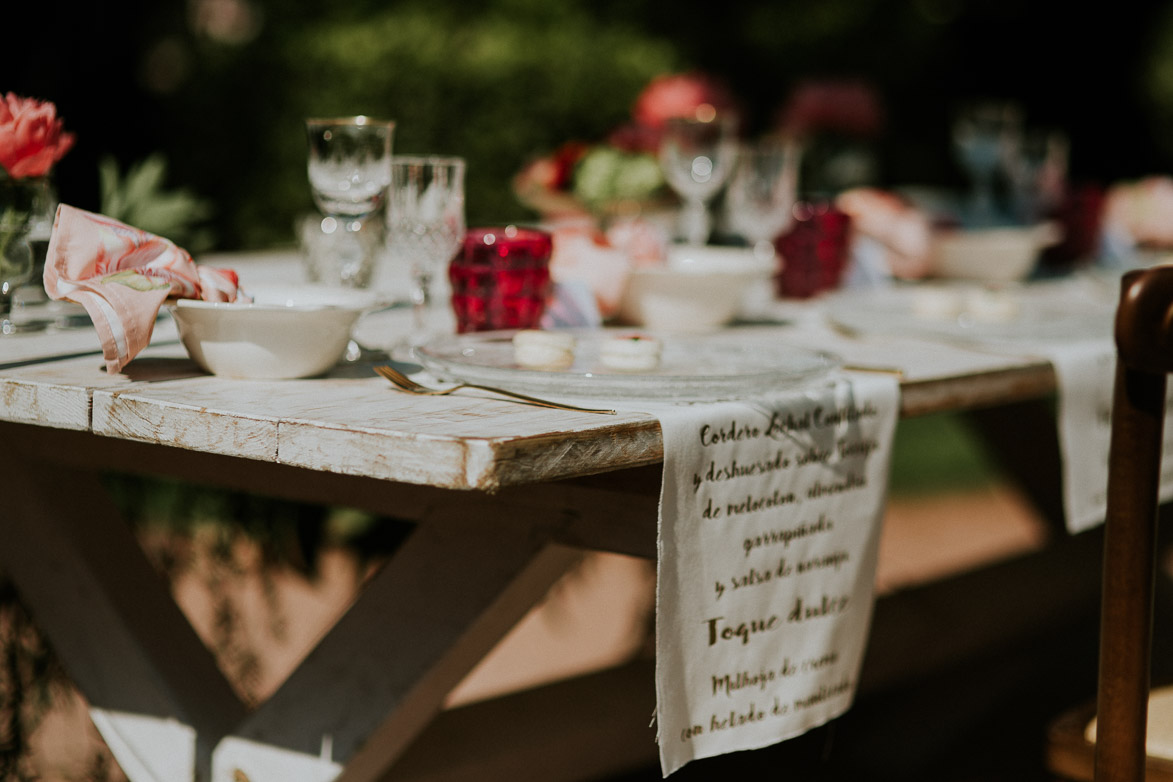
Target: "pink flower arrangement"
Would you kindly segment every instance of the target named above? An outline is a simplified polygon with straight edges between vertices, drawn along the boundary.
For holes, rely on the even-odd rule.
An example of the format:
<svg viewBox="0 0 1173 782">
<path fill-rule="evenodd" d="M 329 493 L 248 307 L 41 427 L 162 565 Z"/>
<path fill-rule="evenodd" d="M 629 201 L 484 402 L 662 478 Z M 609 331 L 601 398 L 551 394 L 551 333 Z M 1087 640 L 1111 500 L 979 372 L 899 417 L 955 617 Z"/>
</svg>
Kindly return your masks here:
<svg viewBox="0 0 1173 782">
<path fill-rule="evenodd" d="M 736 112 L 736 105 L 731 92 L 716 79 L 698 72 L 659 75 L 648 83 L 632 104 L 631 121 L 613 130 L 604 141 L 593 143 L 570 140 L 551 154 L 529 162 L 514 179 L 514 190 L 520 200 L 548 217 L 562 217 L 587 214 L 593 209 L 624 202 L 635 203 L 652 201 L 660 197 L 663 183 L 655 157 L 665 122 L 676 117 L 712 118 L 719 114 Z"/>
<path fill-rule="evenodd" d="M 641 92 L 633 104 L 632 113 L 633 122 L 618 128 L 609 136 L 608 143 L 622 150 L 654 153 L 658 150 L 664 125 L 669 119 L 692 118 L 708 121 L 720 114 L 736 115 L 737 105 L 730 90 L 718 80 L 699 71 L 679 74 L 667 74 L 654 78 Z"/>
<path fill-rule="evenodd" d="M 654 78 L 637 97 L 632 112 L 636 125 L 656 129 L 661 128 L 668 119 L 678 118 L 712 119 L 717 113 L 731 110 L 735 107 L 731 94 L 726 87 L 715 79 L 698 72 L 681 74 L 668 74 Z"/>
<path fill-rule="evenodd" d="M 57 117 L 56 107 L 53 103 L 17 96 L 9 91 L 0 102 L 0 164 L 11 179 L 37 178 L 46 175 L 74 144 L 74 134 L 63 131 L 63 121 Z"/>
<path fill-rule="evenodd" d="M 584 205 L 573 195 L 573 176 L 575 167 L 591 147 L 587 143 L 576 141 L 571 141 L 563 144 L 550 155 L 530 161 L 515 177 L 513 183 L 515 194 L 525 204 L 551 218 L 579 215 L 585 211 Z"/>
<path fill-rule="evenodd" d="M 647 213 L 666 204 L 669 197 L 657 157 L 665 124 L 673 118 L 694 118 L 707 121 L 722 115 L 738 113 L 732 93 L 713 77 L 697 72 L 660 75 L 650 81 L 633 101 L 630 119 L 598 142 L 567 141 L 551 153 L 528 162 L 513 180 L 514 191 L 521 202 L 540 212 L 544 220 L 553 226 L 554 246 L 550 264 L 551 276 L 562 288 L 578 286 L 591 292 L 600 317 L 607 318 L 616 314 L 628 271 L 635 266 L 662 263 L 669 239 L 662 227 L 647 219 Z M 598 218 L 604 216 L 605 232 Z"/>
</svg>

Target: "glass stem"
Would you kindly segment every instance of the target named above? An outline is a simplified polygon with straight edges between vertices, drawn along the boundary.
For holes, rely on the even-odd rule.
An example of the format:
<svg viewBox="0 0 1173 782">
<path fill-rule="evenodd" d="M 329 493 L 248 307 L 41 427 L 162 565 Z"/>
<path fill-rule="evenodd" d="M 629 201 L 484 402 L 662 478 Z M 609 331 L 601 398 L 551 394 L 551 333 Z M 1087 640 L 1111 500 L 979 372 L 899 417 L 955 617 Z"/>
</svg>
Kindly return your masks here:
<svg viewBox="0 0 1173 782">
<path fill-rule="evenodd" d="M 971 198 L 972 221 L 977 226 L 984 226 L 994 222 L 995 210 L 993 175 L 983 172 L 975 176 Z"/>
<path fill-rule="evenodd" d="M 422 335 L 427 330 L 429 313 L 431 302 L 430 288 L 431 284 L 431 275 L 427 273 L 416 273 L 416 284 L 412 294 L 414 328 L 418 335 Z"/>
<path fill-rule="evenodd" d="M 681 212 L 681 232 L 689 245 L 703 245 L 707 243 L 711 230 L 711 222 L 707 206 L 703 200 L 687 200 L 684 205 Z"/>
<path fill-rule="evenodd" d="M 18 329 L 11 319 L 12 305 L 12 295 L 15 287 L 6 281 L 0 281 L 0 335 L 6 335 L 15 333 Z"/>
</svg>

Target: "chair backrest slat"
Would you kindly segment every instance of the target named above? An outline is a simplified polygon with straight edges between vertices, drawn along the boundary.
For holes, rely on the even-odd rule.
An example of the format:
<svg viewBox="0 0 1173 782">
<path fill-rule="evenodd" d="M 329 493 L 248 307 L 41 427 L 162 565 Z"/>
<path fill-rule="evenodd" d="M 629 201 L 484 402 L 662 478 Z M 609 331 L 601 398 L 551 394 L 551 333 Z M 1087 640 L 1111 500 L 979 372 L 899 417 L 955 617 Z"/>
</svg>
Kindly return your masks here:
<svg viewBox="0 0 1173 782">
<path fill-rule="evenodd" d="M 1112 411 L 1107 514 L 1104 533 L 1104 572 L 1101 628 L 1095 777 L 1098 782 L 1139 782 L 1144 779 L 1145 747 L 1150 670 L 1159 478 L 1162 447 L 1167 373 L 1173 371 L 1173 267 L 1156 267 L 1127 273 L 1123 278 L 1116 322 L 1117 362 Z"/>
</svg>

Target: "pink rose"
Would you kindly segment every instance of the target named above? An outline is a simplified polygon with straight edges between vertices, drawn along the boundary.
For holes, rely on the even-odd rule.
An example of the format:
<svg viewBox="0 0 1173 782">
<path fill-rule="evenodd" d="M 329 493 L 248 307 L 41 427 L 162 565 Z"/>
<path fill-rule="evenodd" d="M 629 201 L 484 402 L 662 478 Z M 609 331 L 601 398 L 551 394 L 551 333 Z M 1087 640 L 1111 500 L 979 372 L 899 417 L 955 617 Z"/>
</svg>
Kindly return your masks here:
<svg viewBox="0 0 1173 782">
<path fill-rule="evenodd" d="M 72 147 L 75 139 L 74 134 L 62 132 L 63 123 L 56 115 L 56 108 L 54 103 L 19 97 L 10 92 L 0 102 L 0 164 L 12 178 L 38 177 L 47 174 L 55 163 Z"/>
<path fill-rule="evenodd" d="M 647 85 L 638 97 L 633 108 L 633 117 L 638 124 L 646 127 L 660 129 L 668 119 L 683 117 L 707 118 L 703 116 L 698 116 L 698 112 L 713 114 L 734 109 L 734 101 L 724 86 L 708 76 L 697 73 L 663 75 L 655 78 Z"/>
</svg>

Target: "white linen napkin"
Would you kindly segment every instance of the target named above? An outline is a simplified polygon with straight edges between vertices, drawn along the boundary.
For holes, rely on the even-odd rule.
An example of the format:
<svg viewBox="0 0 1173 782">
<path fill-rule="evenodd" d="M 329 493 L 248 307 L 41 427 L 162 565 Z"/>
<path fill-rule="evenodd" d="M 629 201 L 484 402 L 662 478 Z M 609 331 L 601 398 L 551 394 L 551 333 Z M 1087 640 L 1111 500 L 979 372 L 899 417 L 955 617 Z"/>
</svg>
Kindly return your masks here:
<svg viewBox="0 0 1173 782">
<path fill-rule="evenodd" d="M 659 416 L 665 451 L 660 507 L 657 603 L 657 718 L 662 770 L 665 777 L 694 759 L 770 745 L 806 732 L 847 711 L 853 700 L 872 614 L 876 560 L 899 397 L 897 378 L 883 375 L 857 375 L 752 401 L 689 405 L 627 405 Z"/>
<path fill-rule="evenodd" d="M 1111 317 L 1116 305 L 1115 281 L 1107 277 L 1079 276 L 1068 279 L 1037 283 L 1011 289 L 1013 302 L 1025 313 L 1045 313 L 1058 319 L 1050 322 L 1026 317 L 1012 334 L 1014 324 L 992 323 L 988 329 L 977 323 L 966 337 L 958 338 L 955 329 L 943 329 L 938 337 L 911 313 L 892 308 L 888 322 L 878 321 L 879 328 L 893 333 L 965 348 L 966 359 L 977 351 L 1035 361 L 1045 358 L 1055 368 L 1057 383 L 1057 428 L 1060 450 L 1063 509 L 1067 529 L 1074 534 L 1101 524 L 1106 516 L 1106 506 L 1110 419 L 1115 367 L 1115 349 L 1111 334 Z M 1161 484 L 1161 500 L 1173 500 L 1173 427 L 1166 426 Z M 960 371 L 980 371 L 980 366 L 961 366 Z M 1030 333 L 1041 326 L 1046 338 Z M 847 350 L 827 347 L 843 355 L 850 355 Z"/>
<path fill-rule="evenodd" d="M 1107 505 L 1107 469 L 1115 360 L 1115 351 L 1110 340 L 1062 345 L 1042 345 L 1039 349 L 1055 367 L 1058 391 L 1057 423 L 1061 458 L 1062 494 L 1066 526 L 1072 534 L 1092 528 L 1105 520 Z"/>
<path fill-rule="evenodd" d="M 1107 506 L 1107 482 L 1112 402 L 1116 356 L 1113 343 L 1109 340 L 1063 344 L 1040 344 L 1035 348 L 1052 362 L 1056 372 L 1058 389 L 1058 431 L 1061 454 L 1064 510 L 1068 531 L 1077 533 L 1097 526 L 1105 521 Z M 1160 500 L 1173 500 L 1173 426 L 1165 428 L 1160 485 Z"/>
<path fill-rule="evenodd" d="M 1099 526 L 1106 518 L 1108 461 L 1116 354 L 1112 339 L 1106 336 L 1100 339 L 1042 340 L 1021 339 L 975 341 L 971 344 L 993 354 L 1021 357 L 1043 358 L 1051 363 L 1056 373 L 1057 397 L 1057 429 L 1060 452 L 1061 488 L 1066 528 L 1074 534 Z M 1173 427 L 1166 426 L 1160 485 L 1161 501 L 1173 500 Z"/>
</svg>

